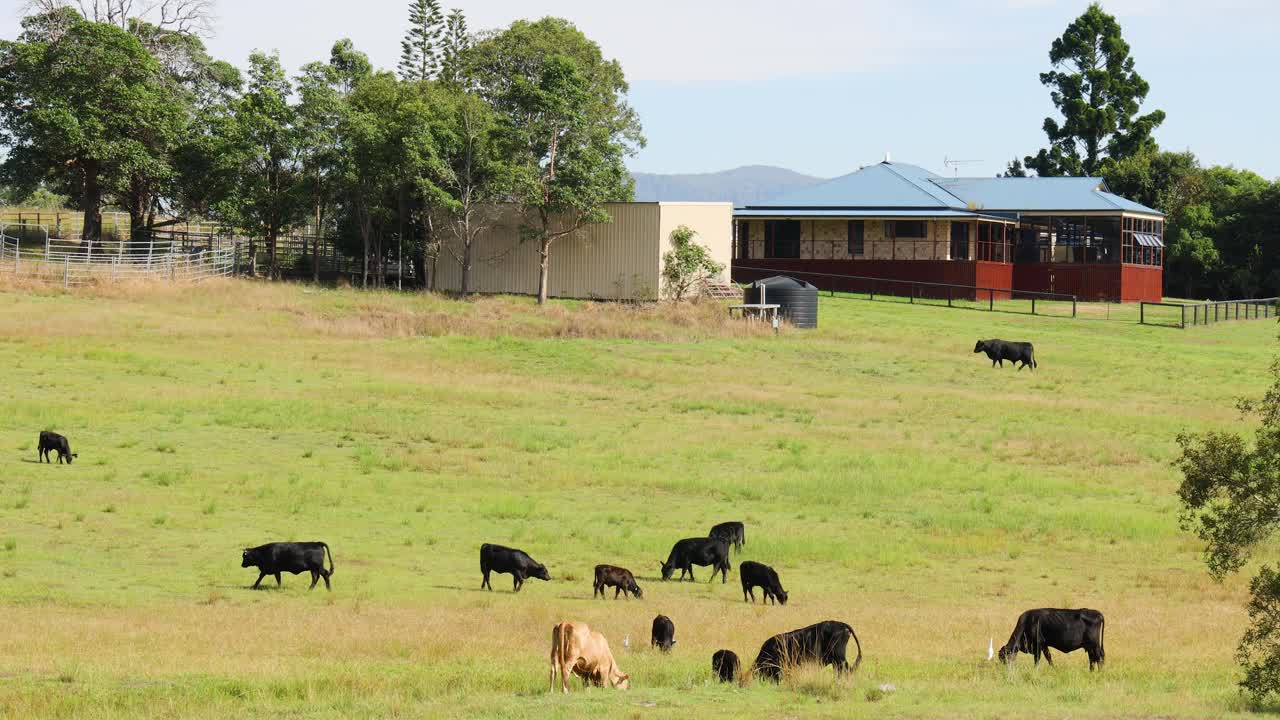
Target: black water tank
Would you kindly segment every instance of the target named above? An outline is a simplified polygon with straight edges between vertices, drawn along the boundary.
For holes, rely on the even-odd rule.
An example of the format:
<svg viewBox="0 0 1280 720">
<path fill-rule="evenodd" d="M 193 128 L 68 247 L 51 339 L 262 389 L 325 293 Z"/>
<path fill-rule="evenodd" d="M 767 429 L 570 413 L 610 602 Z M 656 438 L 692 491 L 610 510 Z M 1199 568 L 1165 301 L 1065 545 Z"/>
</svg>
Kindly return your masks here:
<svg viewBox="0 0 1280 720">
<path fill-rule="evenodd" d="M 779 305 L 779 314 L 797 328 L 815 328 L 817 324 L 817 301 L 818 289 L 814 285 L 786 276 L 775 276 L 756 281 L 744 289 L 744 303 L 751 304 L 763 303 Z M 763 300 L 761 300 L 761 289 L 764 289 Z"/>
</svg>

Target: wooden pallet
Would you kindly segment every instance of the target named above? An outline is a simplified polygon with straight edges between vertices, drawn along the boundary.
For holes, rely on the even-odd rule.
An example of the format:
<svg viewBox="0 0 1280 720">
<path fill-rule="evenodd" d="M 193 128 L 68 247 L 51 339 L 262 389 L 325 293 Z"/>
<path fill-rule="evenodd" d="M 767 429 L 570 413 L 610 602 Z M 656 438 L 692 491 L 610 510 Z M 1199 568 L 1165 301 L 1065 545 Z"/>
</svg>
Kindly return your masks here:
<svg viewBox="0 0 1280 720">
<path fill-rule="evenodd" d="M 740 300 L 743 296 L 743 290 L 733 283 L 715 282 L 707 282 L 702 285 L 701 294 L 702 297 L 714 299 L 727 299 Z"/>
</svg>

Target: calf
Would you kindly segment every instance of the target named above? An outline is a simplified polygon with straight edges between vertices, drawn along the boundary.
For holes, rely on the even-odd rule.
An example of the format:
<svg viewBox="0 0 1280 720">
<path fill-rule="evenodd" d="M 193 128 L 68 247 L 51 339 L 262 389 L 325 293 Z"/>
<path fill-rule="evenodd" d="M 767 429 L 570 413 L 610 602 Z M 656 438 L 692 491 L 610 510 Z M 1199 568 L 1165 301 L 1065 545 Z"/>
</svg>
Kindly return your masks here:
<svg viewBox="0 0 1280 720">
<path fill-rule="evenodd" d="M 838 674 L 851 670 L 846 658 L 846 648 L 848 640 L 853 637 L 859 653 L 852 667 L 856 671 L 862 659 L 860 644 L 852 628 L 846 623 L 828 620 L 800 629 L 773 636 L 764 643 L 753 665 L 753 671 L 765 679 L 779 681 L 784 668 L 808 662 L 817 662 L 823 665 L 834 665 Z"/>
<path fill-rule="evenodd" d="M 727 582 L 727 572 L 729 568 L 729 552 L 728 545 L 723 539 L 704 537 L 679 540 L 673 547 L 666 562 L 659 561 L 661 568 L 663 581 L 668 581 L 676 569 L 681 569 L 680 581 L 683 581 L 686 573 L 691 581 L 695 580 L 691 565 L 710 566 L 714 568 L 709 582 L 714 580 L 715 574 L 720 573 L 722 577 L 722 583 Z"/>
<path fill-rule="evenodd" d="M 1027 342 L 1012 342 L 995 339 L 989 340 L 978 340 L 975 346 L 974 353 L 985 352 L 988 358 L 992 360 L 992 368 L 998 363 L 1003 368 L 1003 361 L 1008 360 L 1012 363 L 1022 363 L 1017 366 L 1019 371 L 1024 367 L 1029 366 L 1034 370 L 1037 366 L 1034 356 L 1034 349 L 1032 344 Z"/>
<path fill-rule="evenodd" d="M 642 592 L 635 580 L 633 574 L 628 569 L 610 565 L 602 564 L 596 566 L 594 572 L 593 599 L 598 594 L 601 598 L 605 598 L 605 588 L 609 586 L 615 587 L 615 600 L 621 592 L 625 598 L 632 594 L 639 598 L 643 597 Z"/>
<path fill-rule="evenodd" d="M 612 655 L 606 639 L 601 633 L 594 631 L 585 623 L 564 621 L 553 628 L 550 658 L 550 692 L 554 692 L 556 675 L 560 673 L 562 692 L 569 693 L 569 674 L 578 675 L 583 681 L 599 687 L 607 682 L 612 688 L 625 689 L 629 688 L 629 676 L 620 671 Z"/>
<path fill-rule="evenodd" d="M 718 524 L 712 527 L 708 535 L 709 537 L 722 539 L 727 543 L 733 546 L 735 552 L 740 552 L 742 546 L 745 545 L 745 531 L 743 522 L 733 521 Z"/>
<path fill-rule="evenodd" d="M 68 439 L 62 435 L 49 431 L 42 431 L 39 436 L 38 447 L 38 456 L 41 461 L 51 463 L 49 456 L 50 451 L 56 451 L 58 456 L 58 464 L 62 464 L 65 458 L 66 464 L 72 464 L 72 459 L 79 456 L 70 451 Z"/>
<path fill-rule="evenodd" d="M 1006 663 L 1012 663 L 1019 652 L 1032 654 L 1037 665 L 1041 655 L 1052 666 L 1049 647 L 1067 653 L 1083 648 L 1088 653 L 1090 670 L 1105 663 L 1105 654 L 1103 642 L 1105 620 L 1101 612 L 1090 609 L 1058 609 L 1044 608 L 1025 611 L 1019 617 L 1009 641 L 999 650 L 999 658 Z"/>
<path fill-rule="evenodd" d="M 244 549 L 242 559 L 242 568 L 256 566 L 261 573 L 252 588 L 258 589 L 263 578 L 274 574 L 278 587 L 282 586 L 281 572 L 288 572 L 295 575 L 308 570 L 313 578 L 309 589 L 313 589 L 320 578 L 324 579 L 326 589 L 331 591 L 330 578 L 334 571 L 332 553 L 325 542 L 277 542 Z M 329 568 L 325 570 L 324 561 L 328 554 Z"/>
<path fill-rule="evenodd" d="M 738 657 L 733 651 L 721 649 L 715 652 L 712 657 L 712 669 L 719 681 L 727 683 L 735 681 L 739 670 L 740 665 Z"/>
<path fill-rule="evenodd" d="M 481 587 L 491 589 L 490 572 L 513 574 L 513 592 L 519 592 L 528 576 L 547 581 L 552 580 L 545 566 L 535 561 L 523 551 L 485 542 L 480 549 L 480 565 L 483 577 Z"/>
<path fill-rule="evenodd" d="M 675 631 L 673 622 L 666 615 L 658 615 L 654 620 L 652 624 L 651 637 L 651 647 L 657 647 L 664 652 L 669 652 L 675 643 L 674 636 Z"/>
<path fill-rule="evenodd" d="M 772 599 L 775 604 L 779 603 L 785 605 L 788 599 L 788 593 L 782 588 L 778 575 L 771 567 L 752 561 L 745 561 L 739 564 L 739 573 L 744 595 L 744 603 L 750 597 L 751 602 L 755 603 L 754 592 L 754 587 L 761 587 L 763 591 L 763 600 L 767 603 Z"/>
</svg>

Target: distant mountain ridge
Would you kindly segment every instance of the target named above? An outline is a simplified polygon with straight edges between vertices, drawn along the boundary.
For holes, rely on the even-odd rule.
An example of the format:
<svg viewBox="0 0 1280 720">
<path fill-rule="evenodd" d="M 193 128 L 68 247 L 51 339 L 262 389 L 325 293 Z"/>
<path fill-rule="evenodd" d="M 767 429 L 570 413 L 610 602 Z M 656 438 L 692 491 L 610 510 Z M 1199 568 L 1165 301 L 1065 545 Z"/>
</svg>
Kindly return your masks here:
<svg viewBox="0 0 1280 720">
<path fill-rule="evenodd" d="M 731 202 L 736 206 L 757 203 L 790 191 L 806 188 L 825 181 L 825 179 L 806 175 L 783 168 L 771 166 L 751 165 L 714 173 L 682 174 L 632 173 L 636 183 L 636 201 L 643 202 L 669 201 L 708 201 Z"/>
</svg>

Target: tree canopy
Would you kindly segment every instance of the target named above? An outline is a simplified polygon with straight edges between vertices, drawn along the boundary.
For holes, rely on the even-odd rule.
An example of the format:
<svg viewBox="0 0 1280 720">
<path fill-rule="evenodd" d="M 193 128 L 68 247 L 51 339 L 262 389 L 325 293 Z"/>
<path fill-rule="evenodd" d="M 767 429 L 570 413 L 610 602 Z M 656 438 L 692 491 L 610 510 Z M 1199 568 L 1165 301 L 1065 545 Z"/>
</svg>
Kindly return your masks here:
<svg viewBox="0 0 1280 720">
<path fill-rule="evenodd" d="M 1041 83 L 1050 88 L 1053 104 L 1063 116 L 1062 121 L 1046 117 L 1043 127 L 1049 141 L 1048 147 L 1025 159 L 1026 166 L 1042 176 L 1097 174 L 1106 158 L 1120 159 L 1156 147 L 1151 133 L 1164 121 L 1165 113 L 1159 109 L 1139 116 L 1141 104 L 1148 94 L 1149 86 L 1135 70 L 1135 64 L 1116 18 L 1104 12 L 1099 4 L 1093 3 L 1052 44 L 1048 55 L 1053 69 L 1040 75 Z"/>
</svg>

